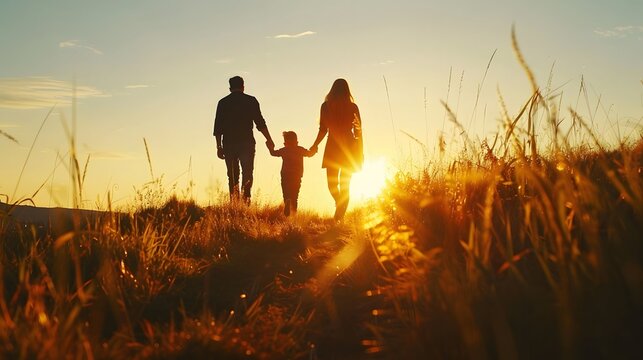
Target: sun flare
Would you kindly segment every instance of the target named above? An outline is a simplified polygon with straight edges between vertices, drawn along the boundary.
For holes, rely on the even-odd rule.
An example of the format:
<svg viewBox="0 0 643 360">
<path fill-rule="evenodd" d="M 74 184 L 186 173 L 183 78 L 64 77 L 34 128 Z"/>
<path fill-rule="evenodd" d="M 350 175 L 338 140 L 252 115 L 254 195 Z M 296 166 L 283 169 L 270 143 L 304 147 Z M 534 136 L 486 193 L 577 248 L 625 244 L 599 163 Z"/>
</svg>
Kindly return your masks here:
<svg viewBox="0 0 643 360">
<path fill-rule="evenodd" d="M 350 192 L 351 190 L 351 198 L 355 200 L 367 200 L 378 196 L 386 185 L 386 182 L 389 177 L 389 169 L 384 158 L 378 158 L 373 160 L 364 162 L 362 169 L 360 172 L 354 174 L 351 183 Z"/>
</svg>

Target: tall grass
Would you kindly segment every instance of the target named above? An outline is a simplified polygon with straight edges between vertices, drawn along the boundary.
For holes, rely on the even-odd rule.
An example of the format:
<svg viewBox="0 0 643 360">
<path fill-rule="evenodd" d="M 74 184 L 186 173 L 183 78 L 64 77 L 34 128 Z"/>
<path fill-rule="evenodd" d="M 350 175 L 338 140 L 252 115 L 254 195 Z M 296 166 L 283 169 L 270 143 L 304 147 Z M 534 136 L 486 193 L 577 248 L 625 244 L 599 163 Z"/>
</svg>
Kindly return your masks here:
<svg viewBox="0 0 643 360">
<path fill-rule="evenodd" d="M 191 354 L 230 357 L 251 355 L 263 358 L 291 358 L 308 349 L 302 339 L 311 311 L 301 312 L 290 306 L 298 301 L 294 294 L 283 289 L 284 281 L 278 281 L 277 273 L 297 268 L 297 254 L 305 248 L 304 227 L 325 227 L 326 220 L 304 214 L 294 222 L 286 222 L 278 209 L 222 205 L 204 210 L 192 203 L 171 200 L 161 207 L 144 209 L 132 214 L 105 213 L 89 220 L 78 230 L 56 234 L 31 228 L 17 229 L 10 223 L 2 227 L 1 299 L 0 346 L 3 356 L 18 358 L 62 358 L 71 354 L 77 358 L 183 357 Z M 266 330 L 273 331 L 271 337 L 266 337 Z M 272 263 L 272 269 L 266 267 L 267 262 Z"/>
<path fill-rule="evenodd" d="M 638 341 L 643 334 L 643 246 L 639 235 L 643 230 L 642 138 L 625 141 L 610 151 L 576 111 L 570 107 L 569 114 L 578 133 L 583 133 L 591 142 L 572 145 L 560 131 L 561 115 L 557 110 L 556 99 L 543 97 L 512 33 L 514 48 L 532 86 L 532 95 L 515 117 L 510 117 L 503 104 L 505 130 L 500 142 L 484 143 L 472 152 L 465 152 L 448 167 L 435 170 L 430 175 L 399 174 L 384 198 L 381 212 L 374 214 L 370 224 L 378 256 L 387 276 L 375 290 L 381 302 L 371 326 L 373 330 L 373 351 L 389 357 L 416 358 L 625 358 L 641 356 L 643 351 Z M 542 114 L 551 126 L 551 151 L 543 152 L 536 142 L 535 121 Z M 454 113 L 444 104 L 449 118 L 460 130 L 468 147 L 474 146 Z"/>
</svg>

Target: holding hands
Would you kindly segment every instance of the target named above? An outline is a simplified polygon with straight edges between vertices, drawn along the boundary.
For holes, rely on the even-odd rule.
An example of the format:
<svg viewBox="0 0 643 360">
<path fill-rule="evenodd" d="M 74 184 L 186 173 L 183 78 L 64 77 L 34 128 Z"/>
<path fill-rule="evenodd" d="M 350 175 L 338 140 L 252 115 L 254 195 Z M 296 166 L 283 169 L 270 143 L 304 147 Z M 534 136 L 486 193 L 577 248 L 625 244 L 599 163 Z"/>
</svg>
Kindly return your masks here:
<svg viewBox="0 0 643 360">
<path fill-rule="evenodd" d="M 268 149 L 270 154 L 273 156 L 279 156 L 277 152 L 275 150 L 275 145 L 273 141 L 269 140 L 265 143 Z"/>
</svg>

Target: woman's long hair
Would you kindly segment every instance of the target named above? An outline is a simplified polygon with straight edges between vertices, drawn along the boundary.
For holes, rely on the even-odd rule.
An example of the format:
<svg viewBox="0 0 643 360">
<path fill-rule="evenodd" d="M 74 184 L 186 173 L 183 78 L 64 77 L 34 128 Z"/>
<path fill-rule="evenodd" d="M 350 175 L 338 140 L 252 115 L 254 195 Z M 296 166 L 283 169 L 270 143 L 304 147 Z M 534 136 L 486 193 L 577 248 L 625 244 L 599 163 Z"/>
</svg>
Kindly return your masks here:
<svg viewBox="0 0 643 360">
<path fill-rule="evenodd" d="M 341 103 L 348 102 L 353 103 L 354 101 L 349 88 L 347 81 L 342 78 L 338 78 L 340 79 L 335 80 L 329 92 L 326 96 L 325 101 L 331 103 Z"/>
<path fill-rule="evenodd" d="M 355 115 L 354 112 L 355 105 L 347 81 L 344 79 L 340 78 L 335 80 L 330 90 L 325 99 L 326 117 L 325 119 L 326 123 L 332 131 L 339 128 L 344 129 L 353 125 Z"/>
</svg>

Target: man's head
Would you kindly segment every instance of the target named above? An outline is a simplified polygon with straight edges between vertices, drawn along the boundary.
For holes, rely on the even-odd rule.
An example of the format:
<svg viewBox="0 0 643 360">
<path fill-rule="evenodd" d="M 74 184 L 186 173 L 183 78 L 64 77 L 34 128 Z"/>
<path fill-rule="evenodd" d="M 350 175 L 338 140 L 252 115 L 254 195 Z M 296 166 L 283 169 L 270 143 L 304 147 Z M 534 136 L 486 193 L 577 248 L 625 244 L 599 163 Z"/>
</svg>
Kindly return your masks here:
<svg viewBox="0 0 643 360">
<path fill-rule="evenodd" d="M 242 77 L 238 76 L 235 76 L 229 79 L 229 81 L 230 88 L 229 88 L 231 92 L 236 91 L 244 91 L 244 81 Z"/>
<path fill-rule="evenodd" d="M 282 133 L 284 138 L 284 145 L 287 146 L 297 146 L 298 144 L 297 134 L 293 131 L 286 131 Z"/>
</svg>

